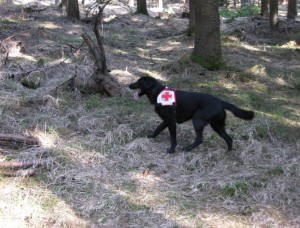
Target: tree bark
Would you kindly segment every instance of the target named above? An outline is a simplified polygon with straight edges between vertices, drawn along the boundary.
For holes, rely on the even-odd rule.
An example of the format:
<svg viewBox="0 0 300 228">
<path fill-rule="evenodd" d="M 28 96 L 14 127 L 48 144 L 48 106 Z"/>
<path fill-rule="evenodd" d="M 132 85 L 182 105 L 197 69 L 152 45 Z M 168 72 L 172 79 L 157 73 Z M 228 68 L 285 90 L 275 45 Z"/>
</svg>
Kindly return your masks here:
<svg viewBox="0 0 300 228">
<path fill-rule="evenodd" d="M 80 15 L 79 10 L 78 0 L 68 0 L 67 9 L 67 16 L 70 18 L 76 18 L 78 20 L 80 19 Z"/>
<path fill-rule="evenodd" d="M 146 0 L 137 0 L 137 9 L 136 13 L 141 14 L 143 14 L 148 15 L 147 6 Z"/>
<path fill-rule="evenodd" d="M 30 169 L 20 170 L 0 170 L 0 174 L 4 176 L 11 177 L 27 177 L 35 175 L 36 171 L 34 168 L 28 168 Z"/>
<path fill-rule="evenodd" d="M 34 166 L 40 166 L 42 163 L 42 161 L 2 161 L 4 162 L 0 162 L 0 168 L 13 168 L 13 169 L 28 168 Z"/>
<path fill-rule="evenodd" d="M 268 17 L 269 15 L 269 11 L 268 2 L 270 1 L 266 0 L 262 0 L 261 3 L 261 14 L 259 14 L 263 17 Z"/>
<path fill-rule="evenodd" d="M 219 69 L 221 65 L 222 59 L 221 43 L 220 36 L 220 28 L 219 5 L 219 0 L 213 0 L 209 1 L 205 0 L 195 0 L 196 5 L 195 30 L 195 35 L 194 48 L 192 54 L 192 58 L 194 61 L 199 63 L 203 66 L 208 69 L 213 70 Z"/>
<path fill-rule="evenodd" d="M 0 145 L 4 145 L 7 146 L 11 145 L 15 143 L 18 143 L 30 145 L 38 145 L 40 144 L 39 140 L 33 137 L 28 137 L 20 135 L 10 134 L 0 134 Z"/>
<path fill-rule="evenodd" d="M 101 72 L 102 74 L 106 74 L 107 72 L 107 68 L 105 52 L 103 44 L 103 40 L 98 29 L 99 20 L 100 22 L 102 19 L 103 11 L 106 5 L 106 3 L 103 7 L 99 7 L 99 11 L 97 15 L 96 16 L 94 25 L 93 30 L 94 34 L 95 34 L 99 50 L 100 54 L 102 69 L 101 67 Z M 108 2 L 107 3 L 108 5 Z"/>
<path fill-rule="evenodd" d="M 188 36 L 190 36 L 195 33 L 195 17 L 196 11 L 195 9 L 196 5 L 195 1 L 197 0 L 189 0 L 189 23 Z"/>
<path fill-rule="evenodd" d="M 271 32 L 275 32 L 279 31 L 279 27 L 278 10 L 278 0 L 270 0 L 270 30 Z"/>
<path fill-rule="evenodd" d="M 297 15 L 297 0 L 289 0 L 288 3 L 288 9 L 287 18 L 293 20 L 295 20 Z"/>
</svg>

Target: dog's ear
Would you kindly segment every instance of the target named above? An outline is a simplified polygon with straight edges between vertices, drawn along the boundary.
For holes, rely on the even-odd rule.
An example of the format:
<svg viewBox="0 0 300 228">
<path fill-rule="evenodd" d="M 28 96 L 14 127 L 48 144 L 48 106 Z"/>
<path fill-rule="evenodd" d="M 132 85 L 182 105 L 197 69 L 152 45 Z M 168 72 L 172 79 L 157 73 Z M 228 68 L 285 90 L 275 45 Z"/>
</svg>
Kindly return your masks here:
<svg viewBox="0 0 300 228">
<path fill-rule="evenodd" d="M 151 77 L 143 77 L 141 81 L 145 89 L 147 89 L 147 90 L 154 86 L 156 83 L 157 82 L 156 79 L 155 79 Z"/>
</svg>

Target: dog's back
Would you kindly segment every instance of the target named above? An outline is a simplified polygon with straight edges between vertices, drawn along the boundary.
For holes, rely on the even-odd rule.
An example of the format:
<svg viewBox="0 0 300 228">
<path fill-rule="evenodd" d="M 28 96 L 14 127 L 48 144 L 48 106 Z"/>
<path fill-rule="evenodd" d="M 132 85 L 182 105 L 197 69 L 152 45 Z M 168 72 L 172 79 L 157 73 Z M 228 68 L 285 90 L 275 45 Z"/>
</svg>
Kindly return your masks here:
<svg viewBox="0 0 300 228">
<path fill-rule="evenodd" d="M 179 91 L 176 93 L 177 105 L 176 110 L 177 118 L 177 122 L 180 123 L 184 122 L 191 119 L 196 111 L 200 109 L 203 110 L 203 118 L 207 120 L 208 121 L 210 121 L 211 117 L 215 116 L 214 112 L 215 113 L 218 114 L 216 113 L 222 112 L 223 109 L 221 101 L 217 98 L 211 95 L 203 93 L 195 92 L 191 92 Z"/>
</svg>

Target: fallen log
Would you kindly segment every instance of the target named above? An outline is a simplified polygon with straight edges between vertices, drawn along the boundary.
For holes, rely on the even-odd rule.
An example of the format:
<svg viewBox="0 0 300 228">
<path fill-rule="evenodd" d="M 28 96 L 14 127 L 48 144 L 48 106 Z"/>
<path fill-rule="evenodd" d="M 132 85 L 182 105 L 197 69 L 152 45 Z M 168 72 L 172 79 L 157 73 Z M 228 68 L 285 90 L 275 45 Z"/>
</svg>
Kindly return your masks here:
<svg viewBox="0 0 300 228">
<path fill-rule="evenodd" d="M 36 174 L 36 169 L 32 168 L 28 168 L 30 169 L 20 170 L 0 170 L 0 175 L 2 175 L 8 177 L 27 177 L 32 176 Z"/>
<path fill-rule="evenodd" d="M 2 161 L 4 162 L 0 162 L 0 168 L 7 168 L 18 169 L 23 168 L 36 167 L 42 165 L 42 161 Z"/>
<path fill-rule="evenodd" d="M 8 145 L 15 143 L 20 143 L 30 145 L 40 145 L 40 144 L 39 140 L 33 137 L 27 137 L 22 135 L 10 134 L 0 134 L 0 145 L 10 146 Z"/>
</svg>

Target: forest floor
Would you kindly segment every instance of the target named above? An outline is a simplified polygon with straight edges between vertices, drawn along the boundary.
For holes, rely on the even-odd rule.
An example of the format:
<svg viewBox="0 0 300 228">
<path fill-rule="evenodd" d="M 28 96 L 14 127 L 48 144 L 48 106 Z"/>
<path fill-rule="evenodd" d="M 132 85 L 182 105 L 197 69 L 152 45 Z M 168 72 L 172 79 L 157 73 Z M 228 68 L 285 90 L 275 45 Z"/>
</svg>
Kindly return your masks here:
<svg viewBox="0 0 300 228">
<path fill-rule="evenodd" d="M 175 154 L 166 154 L 169 143 L 169 133 L 165 131 L 155 139 L 146 139 L 146 135 L 161 122 L 145 97 L 137 101 L 132 100 L 133 91 L 128 91 L 125 96 L 109 98 L 103 95 L 83 93 L 64 85 L 58 86 L 76 73 L 77 77 L 91 77 L 94 69 L 92 56 L 80 36 L 84 27 L 91 34 L 91 24 L 68 20 L 62 10 L 49 4 L 43 12 L 22 14 L 22 5 L 6 5 L 0 1 L 0 67 L 0 133 L 38 136 L 42 144 L 35 147 L 23 147 L 16 149 L 0 147 L 0 161 L 22 161 L 43 160 L 34 177 L 10 177 L 0 176 L 0 227 L 300 227 L 300 33 L 299 24 L 281 20 L 280 32 L 272 35 L 268 32 L 268 21 L 258 17 L 239 18 L 235 20 L 222 23 L 222 38 L 223 56 L 226 66 L 218 71 L 209 71 L 192 62 L 189 57 L 193 48 L 193 38 L 185 35 L 189 20 L 180 18 L 184 6 L 180 4 L 169 5 L 170 12 L 159 18 L 133 14 L 127 7 L 107 6 L 102 30 L 109 70 L 125 86 L 146 73 L 173 87 L 183 90 L 207 92 L 246 109 L 254 110 L 256 115 L 253 121 L 241 121 L 228 112 L 228 133 L 234 137 L 234 152 L 227 153 L 225 143 L 208 126 L 205 130 L 203 144 L 189 153 L 181 153 L 181 148 L 193 140 L 194 134 L 191 122 L 178 125 L 178 147 Z M 40 88 L 29 90 L 11 76 L 34 69 L 45 71 Z"/>
</svg>

